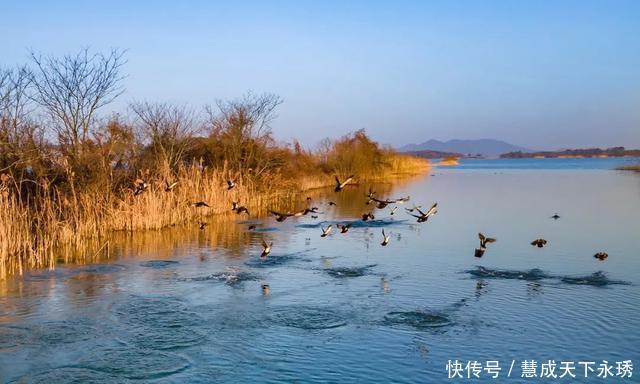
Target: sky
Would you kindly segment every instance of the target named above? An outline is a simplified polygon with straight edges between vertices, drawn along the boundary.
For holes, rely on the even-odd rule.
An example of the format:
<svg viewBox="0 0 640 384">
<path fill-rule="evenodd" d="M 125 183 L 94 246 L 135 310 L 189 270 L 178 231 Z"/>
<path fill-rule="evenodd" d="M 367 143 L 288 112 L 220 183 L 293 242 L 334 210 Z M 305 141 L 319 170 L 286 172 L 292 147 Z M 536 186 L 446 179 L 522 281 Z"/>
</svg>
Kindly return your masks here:
<svg viewBox="0 0 640 384">
<path fill-rule="evenodd" d="M 298 139 L 309 147 L 326 137 L 336 137 L 364 127 L 379 142 L 396 146 L 429 140 L 496 138 L 534 149 L 622 146 L 640 148 L 640 1 L 554 1 L 355 1 L 125 1 L 9 1 L 0 2 L 0 66 L 9 67 L 28 62 L 29 50 L 52 55 L 63 55 L 87 47 L 99 52 L 113 48 L 126 49 L 125 93 L 102 112 L 125 111 L 131 101 L 156 101 L 203 106 L 219 99 L 237 98 L 248 91 L 276 93 L 284 100 L 272 125 L 277 140 Z"/>
</svg>

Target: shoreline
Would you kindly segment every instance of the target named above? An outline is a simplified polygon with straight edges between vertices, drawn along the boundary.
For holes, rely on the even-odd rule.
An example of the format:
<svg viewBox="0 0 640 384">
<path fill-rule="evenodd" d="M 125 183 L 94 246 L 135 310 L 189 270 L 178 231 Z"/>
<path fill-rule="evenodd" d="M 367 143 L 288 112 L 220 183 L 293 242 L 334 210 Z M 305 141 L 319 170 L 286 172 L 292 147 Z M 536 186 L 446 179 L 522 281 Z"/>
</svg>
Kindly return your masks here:
<svg viewBox="0 0 640 384">
<path fill-rule="evenodd" d="M 137 196 L 125 191 L 122 195 L 111 193 L 102 194 L 96 191 L 81 192 L 74 197 L 75 201 L 71 203 L 65 199 L 59 203 L 52 200 L 44 200 L 45 206 L 38 211 L 22 206 L 13 195 L 0 195 L 0 219 L 5 225 L 0 226 L 0 280 L 13 275 L 23 275 L 26 270 L 55 268 L 59 260 L 68 261 L 79 257 L 91 259 L 110 241 L 111 234 L 121 234 L 133 236 L 174 227 L 188 227 L 231 212 L 231 201 L 237 201 L 248 208 L 251 214 L 249 218 L 265 216 L 267 208 L 277 210 L 304 204 L 304 193 L 333 187 L 334 183 L 332 175 L 320 172 L 314 175 L 304 175 L 287 178 L 282 175 L 274 175 L 271 183 L 266 186 L 259 185 L 261 181 L 248 177 L 238 177 L 232 191 L 226 188 L 225 170 L 216 169 L 203 173 L 195 167 L 181 169 L 175 179 L 178 183 L 174 191 L 165 192 L 161 179 L 149 179 L 149 189 Z M 404 164 L 404 170 L 397 165 L 378 172 L 366 172 L 356 180 L 360 183 L 368 183 L 390 179 L 399 180 L 428 173 L 431 169 L 430 162 L 421 160 Z M 71 220 L 65 220 L 57 214 L 71 209 Z M 206 201 L 209 207 L 196 208 L 192 205 L 197 201 Z"/>
</svg>

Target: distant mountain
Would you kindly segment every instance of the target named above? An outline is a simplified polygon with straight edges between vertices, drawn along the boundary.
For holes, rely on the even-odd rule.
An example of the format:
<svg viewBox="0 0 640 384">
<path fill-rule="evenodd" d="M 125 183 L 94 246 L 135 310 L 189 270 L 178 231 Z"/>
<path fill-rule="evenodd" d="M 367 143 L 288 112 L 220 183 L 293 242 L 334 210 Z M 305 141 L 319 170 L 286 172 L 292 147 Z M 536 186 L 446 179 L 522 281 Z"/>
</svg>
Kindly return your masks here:
<svg viewBox="0 0 640 384">
<path fill-rule="evenodd" d="M 486 157 L 498 157 L 502 154 L 512 152 L 531 152 L 531 150 L 526 148 L 511 144 L 503 141 L 492 139 L 480 139 L 478 140 L 451 140 L 444 142 L 437 140 L 430 140 L 420 144 L 410 144 L 399 148 L 399 151 L 406 152 L 411 152 L 427 150 L 443 152 L 469 154 L 480 154 Z"/>
<path fill-rule="evenodd" d="M 420 150 L 418 151 L 410 151 L 404 152 L 411 155 L 428 159 L 440 159 L 450 157 L 462 158 L 467 156 L 465 154 L 450 152 L 445 152 L 429 150 Z"/>
</svg>

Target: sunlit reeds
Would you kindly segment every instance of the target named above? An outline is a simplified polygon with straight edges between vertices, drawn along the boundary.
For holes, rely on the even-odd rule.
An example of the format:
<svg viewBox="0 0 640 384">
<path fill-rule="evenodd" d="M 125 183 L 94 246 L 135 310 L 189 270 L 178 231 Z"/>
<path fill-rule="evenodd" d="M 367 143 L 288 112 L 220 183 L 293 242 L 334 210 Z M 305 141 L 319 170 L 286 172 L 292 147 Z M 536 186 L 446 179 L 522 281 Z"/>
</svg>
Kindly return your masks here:
<svg viewBox="0 0 640 384">
<path fill-rule="evenodd" d="M 258 179 L 239 174 L 234 175 L 236 187 L 228 191 L 226 187 L 226 176 L 230 172 L 225 169 L 204 169 L 199 163 L 188 167 L 180 167 L 172 179 L 178 182 L 176 188 L 169 192 L 165 191 L 163 178 L 159 177 L 147 180 L 150 186 L 145 192 L 135 196 L 131 189 L 123 189 L 120 193 L 106 192 L 89 187 L 79 193 L 74 190 L 65 194 L 53 187 L 41 186 L 32 204 L 26 205 L 7 187 L 0 197 L 0 277 L 12 273 L 21 273 L 26 269 L 46 267 L 53 267 L 58 259 L 65 261 L 82 257 L 88 259 L 108 242 L 109 236 L 114 232 L 158 231 L 164 228 L 206 221 L 209 216 L 230 213 L 232 200 L 247 206 L 253 217 L 265 216 L 268 208 L 295 207 L 295 203 L 303 200 L 300 194 L 311 189 L 332 186 L 333 175 L 318 171 L 286 176 L 281 173 L 265 174 Z M 358 176 L 358 180 L 378 180 L 399 175 L 420 173 L 429 166 L 424 160 L 389 153 L 384 166 Z M 192 205 L 197 201 L 205 201 L 210 206 L 197 208 Z"/>
</svg>

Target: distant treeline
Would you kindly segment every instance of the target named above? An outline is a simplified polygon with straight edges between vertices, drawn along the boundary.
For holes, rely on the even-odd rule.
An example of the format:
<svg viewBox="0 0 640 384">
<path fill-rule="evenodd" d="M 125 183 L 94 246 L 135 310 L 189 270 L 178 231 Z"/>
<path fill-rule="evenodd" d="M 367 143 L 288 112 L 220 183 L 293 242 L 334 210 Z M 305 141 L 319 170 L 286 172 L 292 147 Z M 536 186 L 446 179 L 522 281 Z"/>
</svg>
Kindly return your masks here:
<svg viewBox="0 0 640 384">
<path fill-rule="evenodd" d="M 640 150 L 628 150 L 623 147 L 611 147 L 613 148 L 602 149 L 598 148 L 576 149 L 569 149 L 557 151 L 522 152 L 512 152 L 500 155 L 501 158 L 534 158 L 538 157 L 551 158 L 574 157 L 640 157 Z"/>
<path fill-rule="evenodd" d="M 453 152 L 449 152 L 430 150 L 420 150 L 418 151 L 414 151 L 402 152 L 410 155 L 427 159 L 432 159 L 455 158 L 484 158 L 483 154 L 464 154 Z"/>
</svg>

